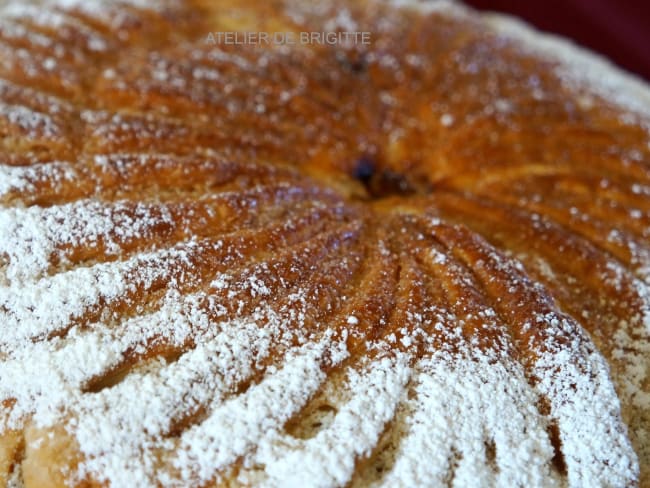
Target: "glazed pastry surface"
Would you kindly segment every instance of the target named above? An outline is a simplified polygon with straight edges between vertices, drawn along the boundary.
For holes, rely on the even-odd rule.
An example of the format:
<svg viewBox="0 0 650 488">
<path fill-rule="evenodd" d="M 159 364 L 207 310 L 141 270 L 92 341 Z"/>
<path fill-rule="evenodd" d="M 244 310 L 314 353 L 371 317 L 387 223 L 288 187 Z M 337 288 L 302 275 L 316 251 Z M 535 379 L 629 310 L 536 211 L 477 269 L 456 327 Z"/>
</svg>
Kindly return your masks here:
<svg viewBox="0 0 650 488">
<path fill-rule="evenodd" d="M 0 12 L 0 486 L 352 486 L 650 486 L 650 91 L 598 58 L 506 19 L 447 3 L 251 1 L 56 1 L 44 2 L 9 1 Z M 210 42 L 210 32 L 370 32 L 370 43 L 229 44 Z"/>
</svg>

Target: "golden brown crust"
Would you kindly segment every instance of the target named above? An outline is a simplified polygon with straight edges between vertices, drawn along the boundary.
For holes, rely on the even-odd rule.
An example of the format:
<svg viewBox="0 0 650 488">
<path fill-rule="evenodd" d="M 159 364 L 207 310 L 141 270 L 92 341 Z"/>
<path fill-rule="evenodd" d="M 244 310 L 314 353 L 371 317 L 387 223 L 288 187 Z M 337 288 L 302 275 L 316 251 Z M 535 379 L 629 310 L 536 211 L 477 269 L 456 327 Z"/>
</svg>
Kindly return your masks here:
<svg viewBox="0 0 650 488">
<path fill-rule="evenodd" d="M 463 9 L 401 9 L 384 2 L 268 2 L 228 1 L 163 2 L 155 8 L 99 2 L 21 11 L 17 6 L 0 17 L 0 179 L 0 321 L 0 374 L 25 374 L 25 386 L 1 378 L 0 484 L 21 477 L 26 486 L 103 486 L 132 477 L 133 484 L 252 484 L 303 475 L 290 468 L 293 458 L 319 465 L 318 455 L 333 453 L 316 484 L 364 484 L 414 481 L 541 484 L 650 484 L 648 342 L 650 315 L 650 149 L 647 116 L 614 104 L 589 85 L 565 80 L 560 61 L 536 55 Z M 372 33 L 371 46 L 288 46 L 215 45 L 205 41 L 208 32 L 235 30 L 298 32 L 344 26 Z M 415 455 L 438 457 L 419 478 L 405 468 L 419 432 L 414 419 L 431 429 L 430 443 Z M 512 474 L 504 457 L 516 441 L 533 454 L 529 473 Z M 485 471 L 471 471 L 465 419 L 487 437 L 478 441 Z M 263 398 L 276 398 L 273 381 L 295 362 L 296 384 L 284 383 L 294 396 L 266 405 Z M 40 357 L 65 398 L 34 380 L 26 358 Z M 491 394 L 495 404 L 513 407 L 527 436 L 487 411 Z M 432 426 L 418 414 L 436 401 L 458 415 Z M 350 431 L 332 445 L 343 414 L 367 420 L 368 432 Z M 377 383 L 377 400 L 358 408 L 360 385 L 372 392 Z M 209 431 L 221 418 L 240 430 Z M 476 399 L 462 381 L 476 376 Z M 265 408 L 262 420 L 250 418 L 257 402 Z M 428 380 L 442 393 L 429 399 Z M 457 432 L 444 430 L 445 421 L 458 424 Z M 143 385 L 145 398 L 129 397 Z M 229 417 L 238 407 L 242 425 Z M 209 361 L 226 356 L 232 366 Z M 106 416 L 106 432 L 96 423 Z"/>
</svg>

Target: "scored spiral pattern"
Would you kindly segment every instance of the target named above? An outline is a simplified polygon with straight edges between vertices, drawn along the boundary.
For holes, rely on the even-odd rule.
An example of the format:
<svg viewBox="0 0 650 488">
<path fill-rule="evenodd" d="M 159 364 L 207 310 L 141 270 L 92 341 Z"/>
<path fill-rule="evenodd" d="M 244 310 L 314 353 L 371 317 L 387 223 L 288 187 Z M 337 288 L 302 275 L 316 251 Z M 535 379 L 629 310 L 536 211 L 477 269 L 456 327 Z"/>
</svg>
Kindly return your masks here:
<svg viewBox="0 0 650 488">
<path fill-rule="evenodd" d="M 625 486 L 650 484 L 650 157 L 650 96 L 613 68 L 505 21 L 442 2 L 403 6 L 371 0 L 356 3 L 279 1 L 266 4 L 246 0 L 118 2 L 60 0 L 0 5 L 0 486 L 39 486 Z M 371 45 L 216 45 L 205 40 L 209 31 L 371 31 Z M 573 72 L 564 57 L 572 57 L 588 72 Z M 541 54 L 543 43 L 562 48 L 557 53 Z"/>
</svg>

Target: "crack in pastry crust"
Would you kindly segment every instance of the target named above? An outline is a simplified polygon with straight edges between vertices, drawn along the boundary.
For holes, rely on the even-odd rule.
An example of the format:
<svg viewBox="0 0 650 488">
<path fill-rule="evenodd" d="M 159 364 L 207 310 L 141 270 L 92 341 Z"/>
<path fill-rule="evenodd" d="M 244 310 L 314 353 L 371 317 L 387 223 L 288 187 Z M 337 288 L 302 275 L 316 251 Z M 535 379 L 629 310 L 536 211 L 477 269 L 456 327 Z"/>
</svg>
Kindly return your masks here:
<svg viewBox="0 0 650 488">
<path fill-rule="evenodd" d="M 398 4 L 375 0 L 356 2 L 167 0 L 114 2 L 51 1 L 0 5 L 0 486 L 549 486 L 650 486 L 650 106 L 647 88 L 589 56 L 507 21 L 444 2 Z M 206 33 L 218 31 L 297 32 L 348 29 L 371 32 L 371 45 L 217 45 L 205 42 Z"/>
</svg>

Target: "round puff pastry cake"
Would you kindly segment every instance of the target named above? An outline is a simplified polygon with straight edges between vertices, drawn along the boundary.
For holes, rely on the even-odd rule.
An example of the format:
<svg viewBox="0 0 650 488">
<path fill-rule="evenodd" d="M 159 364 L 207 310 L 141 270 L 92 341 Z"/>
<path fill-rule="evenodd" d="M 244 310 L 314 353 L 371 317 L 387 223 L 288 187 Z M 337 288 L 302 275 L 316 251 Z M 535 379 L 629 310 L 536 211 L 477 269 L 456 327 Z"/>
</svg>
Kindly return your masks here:
<svg viewBox="0 0 650 488">
<path fill-rule="evenodd" d="M 235 486 L 368 487 L 382 486 L 625 487 L 650 484 L 650 98 L 648 88 L 593 56 L 499 16 L 483 15 L 452 3 L 259 1 L 59 1 L 27 3 L 15 0 L 0 8 L 0 487 L 102 486 L 121 487 Z M 210 32 L 370 32 L 370 43 L 214 43 Z"/>
</svg>

